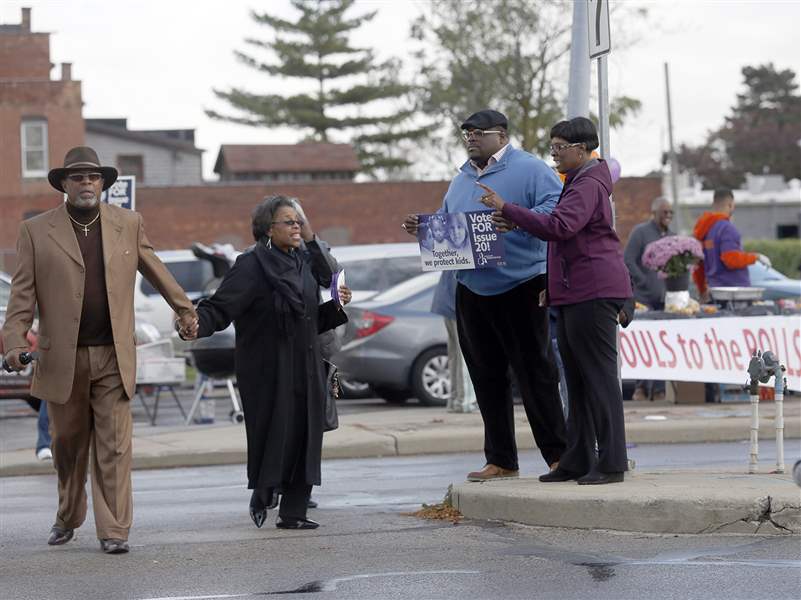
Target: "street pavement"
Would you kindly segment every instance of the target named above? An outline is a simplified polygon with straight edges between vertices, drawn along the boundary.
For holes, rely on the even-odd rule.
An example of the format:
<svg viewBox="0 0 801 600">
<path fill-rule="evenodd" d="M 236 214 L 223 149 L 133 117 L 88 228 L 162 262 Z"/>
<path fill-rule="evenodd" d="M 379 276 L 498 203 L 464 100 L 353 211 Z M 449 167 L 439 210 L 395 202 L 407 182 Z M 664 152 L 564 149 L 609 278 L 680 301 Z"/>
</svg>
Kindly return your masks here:
<svg viewBox="0 0 801 600">
<path fill-rule="evenodd" d="M 456 525 L 446 521 L 428 521 L 407 515 L 422 504 L 440 501 L 444 489 L 484 460 L 481 452 L 329 461 L 323 462 L 323 486 L 313 492 L 321 507 L 309 515 L 322 523 L 319 530 L 300 532 L 277 530 L 270 519 L 261 530 L 254 527 L 248 515 L 243 465 L 136 471 L 134 475 L 135 516 L 130 555 L 104 556 L 98 549 L 91 514 L 75 540 L 60 548 L 49 548 L 44 541 L 56 509 L 54 475 L 0 478 L 2 505 L 0 512 L 0 600 L 190 600 L 234 598 L 252 599 L 288 595 L 298 599 L 417 600 L 456 598 L 489 600 L 560 599 L 758 599 L 785 600 L 801 598 L 801 551 L 797 536 L 727 535 L 658 535 L 534 527 L 467 519 Z M 688 463 L 706 471 L 727 468 L 739 463 L 742 443 L 638 445 L 629 451 L 638 464 L 650 470 L 683 470 Z M 537 451 L 523 451 L 520 462 L 533 472 L 545 467 Z M 766 458 L 772 458 L 772 448 L 766 443 Z"/>
<path fill-rule="evenodd" d="M 623 484 L 579 487 L 572 483 L 543 485 L 535 479 L 543 467 L 523 463 L 520 480 L 466 485 L 463 474 L 452 477 L 454 503 L 463 514 L 472 518 L 511 521 L 537 525 L 679 533 L 720 532 L 775 534 L 801 533 L 801 495 L 788 474 L 801 452 L 793 441 L 801 438 L 801 401 L 796 396 L 785 402 L 785 435 L 789 442 L 784 457 L 788 475 L 770 475 L 775 460 L 764 454 L 774 436 L 773 402 L 761 405 L 760 431 L 762 452 L 759 475 L 746 476 L 750 408 L 748 404 L 678 405 L 647 403 L 625 405 L 627 441 L 631 444 L 706 442 L 734 442 L 737 449 L 729 458 L 729 467 L 704 467 L 703 453 L 691 464 L 667 474 L 639 463 Z M 479 414 L 451 414 L 442 409 L 413 406 L 394 407 L 367 401 L 342 404 L 339 430 L 325 434 L 323 454 L 325 459 L 408 456 L 481 451 L 483 444 L 483 427 Z M 216 424 L 183 426 L 177 409 L 166 402 L 156 427 L 150 426 L 140 405 L 135 402 L 134 467 L 140 469 L 245 463 L 244 426 L 226 423 L 228 406 L 218 400 Z M 0 476 L 52 473 L 52 465 L 34 459 L 35 418 L 26 405 L 8 403 L 0 414 Z M 516 409 L 517 440 L 521 450 L 533 448 L 533 439 L 520 406 Z M 480 468 L 483 461 L 477 460 L 468 470 Z M 630 453 L 637 464 L 637 452 Z"/>
</svg>

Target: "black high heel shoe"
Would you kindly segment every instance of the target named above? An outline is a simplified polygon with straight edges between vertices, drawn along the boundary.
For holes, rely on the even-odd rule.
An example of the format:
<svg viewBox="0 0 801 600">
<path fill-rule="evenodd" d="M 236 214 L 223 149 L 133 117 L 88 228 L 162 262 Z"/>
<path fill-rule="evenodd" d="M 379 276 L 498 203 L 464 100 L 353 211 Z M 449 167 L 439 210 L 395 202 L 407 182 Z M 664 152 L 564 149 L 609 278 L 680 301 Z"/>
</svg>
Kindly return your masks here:
<svg viewBox="0 0 801 600">
<path fill-rule="evenodd" d="M 252 519 L 257 528 L 261 528 L 266 520 L 268 510 L 276 508 L 279 501 L 279 491 L 273 488 L 265 490 L 260 490 L 254 489 L 250 501 L 249 512 Z"/>
</svg>

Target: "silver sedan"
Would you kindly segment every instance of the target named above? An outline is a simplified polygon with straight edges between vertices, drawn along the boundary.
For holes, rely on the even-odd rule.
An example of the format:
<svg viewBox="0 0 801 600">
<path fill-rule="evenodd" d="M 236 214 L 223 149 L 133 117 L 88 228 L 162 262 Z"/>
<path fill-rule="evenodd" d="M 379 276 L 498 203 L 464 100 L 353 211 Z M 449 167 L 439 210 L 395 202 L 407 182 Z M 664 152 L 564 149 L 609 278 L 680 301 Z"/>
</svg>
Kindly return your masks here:
<svg viewBox="0 0 801 600">
<path fill-rule="evenodd" d="M 401 403 L 411 396 L 417 397 L 424 406 L 444 406 L 449 396 L 451 383 L 448 370 L 447 347 L 447 334 L 442 317 L 430 312 L 433 293 L 440 276 L 440 272 L 429 272 L 405 281 L 367 301 L 350 305 L 346 309 L 349 316 L 343 348 L 332 359 L 344 377 L 369 383 L 378 395 L 389 402 Z"/>
</svg>

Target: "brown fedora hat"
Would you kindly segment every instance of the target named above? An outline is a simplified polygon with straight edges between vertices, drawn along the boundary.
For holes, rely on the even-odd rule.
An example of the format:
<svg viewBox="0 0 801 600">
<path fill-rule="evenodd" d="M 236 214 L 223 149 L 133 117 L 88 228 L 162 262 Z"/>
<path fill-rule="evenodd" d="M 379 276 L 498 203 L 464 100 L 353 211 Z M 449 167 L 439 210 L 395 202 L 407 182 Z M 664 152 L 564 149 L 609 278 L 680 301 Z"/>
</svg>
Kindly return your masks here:
<svg viewBox="0 0 801 600">
<path fill-rule="evenodd" d="M 55 168 L 49 171 L 48 176 L 48 180 L 53 187 L 59 191 L 65 192 L 62 185 L 62 181 L 72 172 L 78 170 L 84 171 L 88 169 L 95 170 L 101 173 L 103 177 L 103 190 L 107 190 L 116 180 L 118 176 L 117 168 L 101 166 L 98 156 L 95 150 L 90 147 L 85 146 L 73 147 L 68 151 L 64 159 L 64 166 L 61 168 Z"/>
</svg>

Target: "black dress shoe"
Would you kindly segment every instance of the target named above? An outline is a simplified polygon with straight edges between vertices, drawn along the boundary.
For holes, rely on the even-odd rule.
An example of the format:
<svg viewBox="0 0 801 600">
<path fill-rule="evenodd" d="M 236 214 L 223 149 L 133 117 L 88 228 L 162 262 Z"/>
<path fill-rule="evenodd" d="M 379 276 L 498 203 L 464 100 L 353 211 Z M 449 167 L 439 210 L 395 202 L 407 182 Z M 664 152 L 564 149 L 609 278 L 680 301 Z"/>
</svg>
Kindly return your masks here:
<svg viewBox="0 0 801 600">
<path fill-rule="evenodd" d="M 548 473 L 542 475 L 538 478 L 540 482 L 563 482 L 580 478 L 579 474 L 569 471 L 560 467 L 558 467 Z"/>
<path fill-rule="evenodd" d="M 310 497 L 307 501 L 307 508 L 314 509 L 318 508 L 318 503 Z"/>
<path fill-rule="evenodd" d="M 54 525 L 51 530 L 47 541 L 48 545 L 62 545 L 70 541 L 74 536 L 74 529 L 67 529 Z"/>
<path fill-rule="evenodd" d="M 284 529 L 315 529 L 319 527 L 319 523 L 309 519 L 303 518 L 283 517 L 279 516 L 276 522 L 276 527 Z"/>
<path fill-rule="evenodd" d="M 594 470 L 589 473 L 577 479 L 577 483 L 580 485 L 597 485 L 624 482 L 624 472 L 615 472 L 605 473 Z"/>
<path fill-rule="evenodd" d="M 278 505 L 279 499 L 279 492 L 274 488 L 270 488 L 264 490 L 254 489 L 251 496 L 249 508 L 250 516 L 257 528 L 261 528 L 266 520 L 268 510 L 273 509 Z"/>
<path fill-rule="evenodd" d="M 101 539 L 100 543 L 102 551 L 107 554 L 123 554 L 129 552 L 129 546 L 126 540 L 116 539 Z"/>
</svg>

